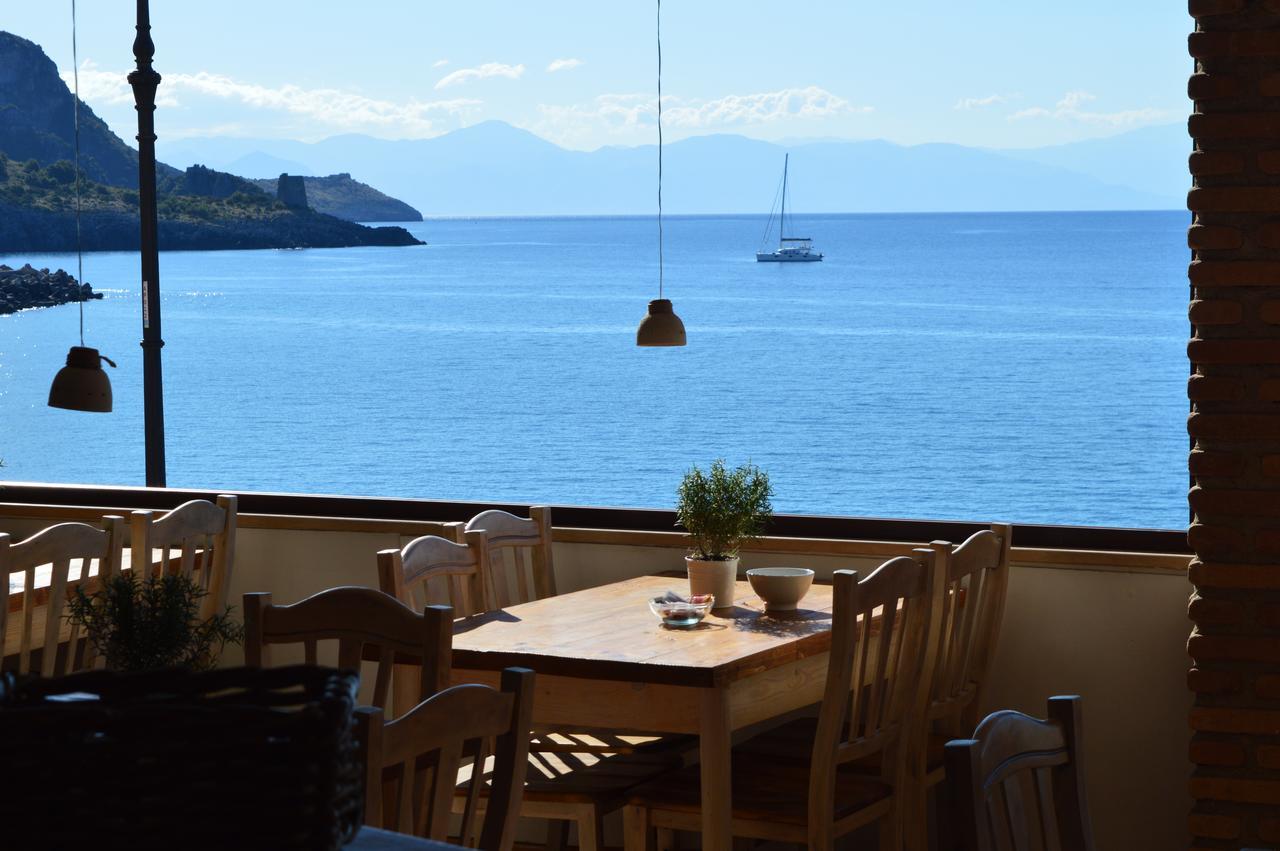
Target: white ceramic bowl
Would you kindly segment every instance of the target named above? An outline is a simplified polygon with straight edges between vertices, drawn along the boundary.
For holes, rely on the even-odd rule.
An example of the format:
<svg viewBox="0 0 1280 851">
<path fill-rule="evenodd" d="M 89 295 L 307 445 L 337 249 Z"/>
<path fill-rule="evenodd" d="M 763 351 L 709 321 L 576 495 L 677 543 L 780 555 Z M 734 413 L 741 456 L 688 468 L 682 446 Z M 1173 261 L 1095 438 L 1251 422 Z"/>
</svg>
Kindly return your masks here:
<svg viewBox="0 0 1280 851">
<path fill-rule="evenodd" d="M 800 601 L 808 591 L 813 581 L 814 571 L 806 568 L 786 567 L 751 568 L 745 572 L 753 590 L 766 604 L 766 611 L 773 612 L 794 611 Z"/>
</svg>

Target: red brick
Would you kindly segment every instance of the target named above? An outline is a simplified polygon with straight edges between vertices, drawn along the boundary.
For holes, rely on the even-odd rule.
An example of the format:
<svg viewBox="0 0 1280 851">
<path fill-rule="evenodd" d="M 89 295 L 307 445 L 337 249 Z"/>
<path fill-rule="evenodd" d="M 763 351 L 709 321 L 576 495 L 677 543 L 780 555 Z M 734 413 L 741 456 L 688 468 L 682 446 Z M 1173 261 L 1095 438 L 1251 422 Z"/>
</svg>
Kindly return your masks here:
<svg viewBox="0 0 1280 851">
<path fill-rule="evenodd" d="M 1236 301 L 1220 299 L 1203 299 L 1192 301 L 1189 308 L 1188 315 L 1191 322 L 1198 325 L 1213 326 L 1229 325 L 1239 323 L 1243 315 L 1242 305 Z"/>
<path fill-rule="evenodd" d="M 1191 781 L 1191 790 L 1194 797 L 1202 799 L 1274 805 L 1280 805 L 1280 781 L 1215 777 L 1194 777 Z"/>
<path fill-rule="evenodd" d="M 1241 86 L 1239 78 L 1234 76 L 1218 73 L 1207 73 L 1201 72 L 1191 75 L 1188 82 L 1188 96 L 1194 100 L 1211 100 L 1221 98 L 1234 97 L 1240 94 Z"/>
<path fill-rule="evenodd" d="M 1273 402 L 1280 401 L 1280 379 L 1268 379 L 1259 383 L 1258 387 L 1257 398 L 1261 401 L 1266 401 Z"/>
<path fill-rule="evenodd" d="M 1280 675 L 1260 675 L 1254 680 L 1253 689 L 1255 694 L 1260 698 L 1268 700 L 1280 700 Z"/>
<path fill-rule="evenodd" d="M 1228 661 L 1270 663 L 1280 662 L 1280 642 L 1273 637 L 1233 636 L 1193 634 L 1188 642 L 1188 651 L 1191 656 L 1199 661 Z M 1280 711 L 1273 712 L 1275 734 L 1280 734 Z"/>
<path fill-rule="evenodd" d="M 1244 113 L 1198 113 L 1190 116 L 1188 125 L 1191 136 L 1197 139 L 1273 139 L 1280 134 L 1280 113 L 1260 112 L 1248 112 Z M 1198 206 L 1191 209 L 1205 209 Z"/>
<path fill-rule="evenodd" d="M 1262 841 L 1280 843 L 1280 818 L 1261 818 L 1258 823 L 1258 836 Z"/>
<path fill-rule="evenodd" d="M 1236 401 L 1245 398 L 1245 387 L 1243 381 L 1238 379 L 1200 376 L 1190 377 L 1188 384 L 1188 398 L 1193 401 Z"/>
<path fill-rule="evenodd" d="M 1187 679 L 1189 690 L 1201 694 L 1236 694 L 1243 691 L 1243 677 L 1236 672 L 1207 670 L 1199 668 L 1193 668 L 1189 670 Z"/>
<path fill-rule="evenodd" d="M 1245 619 L 1245 611 L 1243 605 L 1237 601 L 1207 599 L 1199 596 L 1193 597 L 1188 607 L 1189 617 L 1199 625 L 1226 625 L 1238 623 Z M 1211 675 L 1227 672 L 1215 672 L 1192 669 L 1191 674 L 1198 674 L 1208 682 L 1216 682 L 1219 678 Z"/>
<path fill-rule="evenodd" d="M 1274 603 L 1266 603 L 1258 605 L 1257 617 L 1258 623 L 1265 628 L 1280 629 L 1280 604 Z"/>
<path fill-rule="evenodd" d="M 1236 476 L 1242 473 L 1245 465 L 1243 456 L 1235 453 L 1197 450 L 1190 453 L 1188 468 L 1191 475 L 1201 477 L 1213 477 Z M 1279 460 L 1280 456 L 1274 456 Z"/>
<path fill-rule="evenodd" d="M 1257 227 L 1253 234 L 1254 240 L 1261 246 L 1267 248 L 1280 248 L 1280 222 L 1268 222 Z"/>
<path fill-rule="evenodd" d="M 1280 770 L 1280 746 L 1274 745 L 1259 745 L 1255 751 L 1255 760 L 1260 767 L 1268 769 Z"/>
<path fill-rule="evenodd" d="M 1230 527 L 1195 522 L 1188 528 L 1188 541 L 1192 549 L 1199 554 L 1225 555 L 1243 552 L 1246 548 L 1246 540 L 1242 532 Z"/>
<path fill-rule="evenodd" d="M 1224 14 L 1231 14 L 1242 10 L 1244 6 L 1244 0 L 1189 0 L 1189 13 L 1192 17 L 1201 18 Z"/>
<path fill-rule="evenodd" d="M 1189 37 L 1189 52 L 1194 57 L 1199 58 L 1229 56 L 1234 57 L 1280 56 L 1280 31 L 1266 30 L 1243 30 L 1232 32 L 1202 32 L 1192 33 Z"/>
<path fill-rule="evenodd" d="M 1261 460 L 1261 464 L 1263 475 L 1270 477 L 1280 477 L 1280 455 L 1272 454 L 1263 456 Z"/>
<path fill-rule="evenodd" d="M 1237 742 L 1222 740 L 1196 740 L 1191 743 L 1189 754 L 1192 762 L 1199 765 L 1230 767 L 1244 766 L 1246 758 L 1246 753 L 1242 745 Z"/>
<path fill-rule="evenodd" d="M 1273 555 L 1280 556 L 1280 530 L 1266 529 L 1257 532 L 1255 536 L 1255 543 L 1256 549 L 1259 555 Z M 1277 646 L 1280 646 L 1280 641 L 1276 641 Z"/>
<path fill-rule="evenodd" d="M 1238 248 L 1243 244 L 1243 238 L 1238 228 L 1224 226 L 1193 225 L 1188 231 L 1188 244 L 1190 248 L 1197 250 L 1226 250 Z"/>
<path fill-rule="evenodd" d="M 1238 260 L 1196 260 L 1189 265 L 1188 274 L 1191 283 L 1198 286 L 1280 286 L 1280 262 L 1272 261 Z"/>
<path fill-rule="evenodd" d="M 1253 187 L 1205 188 L 1194 188 L 1188 194 L 1188 209 L 1198 212 L 1238 212 L 1273 213 L 1280 210 L 1280 187 Z"/>
<path fill-rule="evenodd" d="M 1280 590 L 1280 564 L 1246 564 L 1224 563 L 1211 561 L 1207 562 L 1198 559 L 1192 561 L 1189 570 L 1189 577 L 1195 586 L 1209 588 L 1259 590 Z"/>
<path fill-rule="evenodd" d="M 1259 81 L 1258 88 L 1259 94 L 1264 97 L 1275 97 L 1280 95 L 1280 74 L 1272 73 L 1264 77 Z"/>
<path fill-rule="evenodd" d="M 1188 431 L 1191 436 L 1199 438 L 1229 438 L 1239 440 L 1253 440 L 1280 439 L 1280 416 L 1268 414 L 1208 414 L 1196 412 L 1188 417 Z"/>
<path fill-rule="evenodd" d="M 1275 174 L 1280 173 L 1280 151 L 1274 150 L 1258 151 L 1257 158 L 1258 167 L 1265 173 L 1270 174 Z"/>
<path fill-rule="evenodd" d="M 1187 351 L 1189 359 L 1196 364 L 1280 364 L 1280 340 L 1266 339 L 1240 339 L 1214 340 L 1192 339 L 1188 345 Z"/>
<path fill-rule="evenodd" d="M 1200 151 L 1190 154 L 1188 162 L 1190 172 L 1196 176 L 1209 176 L 1233 174 L 1240 174 L 1244 168 L 1244 157 L 1238 152 L 1206 152 Z"/>
<path fill-rule="evenodd" d="M 1280 301 L 1272 300 L 1263 303 L 1259 309 L 1259 317 L 1265 322 L 1269 324 L 1280 324 Z"/>
<path fill-rule="evenodd" d="M 1193 510 L 1200 516 L 1226 515 L 1233 516 L 1280 516 L 1280 490 L 1232 489 L 1207 488 L 1199 486 L 1192 488 L 1187 497 Z"/>
<path fill-rule="evenodd" d="M 1240 836 L 1241 826 L 1240 819 L 1234 817 L 1204 814 L 1200 813 L 1191 813 L 1188 818 L 1189 831 L 1193 836 L 1216 839 L 1232 839 Z"/>
</svg>

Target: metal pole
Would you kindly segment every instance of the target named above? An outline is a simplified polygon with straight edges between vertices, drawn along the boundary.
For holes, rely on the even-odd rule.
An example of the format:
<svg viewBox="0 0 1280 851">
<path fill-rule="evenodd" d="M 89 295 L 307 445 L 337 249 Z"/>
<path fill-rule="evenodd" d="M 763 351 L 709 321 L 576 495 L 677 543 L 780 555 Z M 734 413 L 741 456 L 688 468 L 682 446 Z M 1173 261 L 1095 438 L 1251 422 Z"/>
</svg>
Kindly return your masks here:
<svg viewBox="0 0 1280 851">
<path fill-rule="evenodd" d="M 134 93 L 138 120 L 139 203 L 141 248 L 144 391 L 144 412 L 146 483 L 149 487 L 166 487 L 161 349 L 164 344 L 161 334 L 161 311 L 157 225 L 156 171 L 154 122 L 155 94 L 162 77 L 152 68 L 154 44 L 151 38 L 148 0 L 137 0 L 137 33 L 133 46 L 137 69 L 127 76 Z"/>
</svg>

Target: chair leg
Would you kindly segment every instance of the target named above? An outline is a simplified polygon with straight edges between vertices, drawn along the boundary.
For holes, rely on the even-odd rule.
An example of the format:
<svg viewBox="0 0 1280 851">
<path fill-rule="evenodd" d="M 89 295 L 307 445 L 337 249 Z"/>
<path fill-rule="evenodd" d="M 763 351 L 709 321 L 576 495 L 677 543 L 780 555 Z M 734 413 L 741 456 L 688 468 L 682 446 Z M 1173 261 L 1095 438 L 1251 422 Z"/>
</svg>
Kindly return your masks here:
<svg viewBox="0 0 1280 851">
<path fill-rule="evenodd" d="M 677 851 L 678 848 L 677 843 L 676 833 L 673 829 L 667 828 L 658 828 L 655 830 L 656 836 L 656 842 L 655 851 Z"/>
<path fill-rule="evenodd" d="M 892 810 L 879 820 L 879 843 L 880 851 L 902 851 L 903 847 L 902 822 L 903 803 L 898 795 L 894 795 Z"/>
<path fill-rule="evenodd" d="M 653 851 L 653 844 L 651 840 L 652 833 L 649 821 L 649 812 L 647 808 L 641 806 L 629 805 L 623 808 L 624 831 L 623 829 L 624 851 Z"/>
<path fill-rule="evenodd" d="M 567 847 L 569 822 L 562 819 L 547 819 L 547 834 L 546 847 L 547 851 L 566 851 Z"/>
</svg>

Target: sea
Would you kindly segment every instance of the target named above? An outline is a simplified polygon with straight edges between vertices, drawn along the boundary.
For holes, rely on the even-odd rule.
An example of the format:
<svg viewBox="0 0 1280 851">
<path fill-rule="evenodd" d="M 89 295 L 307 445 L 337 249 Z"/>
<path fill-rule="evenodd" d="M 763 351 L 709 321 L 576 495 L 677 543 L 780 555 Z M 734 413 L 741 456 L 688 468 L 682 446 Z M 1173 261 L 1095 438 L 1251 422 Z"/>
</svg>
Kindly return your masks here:
<svg viewBox="0 0 1280 851">
<path fill-rule="evenodd" d="M 796 215 L 795 224 L 826 256 L 821 264 L 756 263 L 767 220 L 762 216 L 690 216 L 665 219 L 662 286 L 688 330 L 686 348 L 637 348 L 634 330 L 659 289 L 659 235 L 654 217 L 437 219 L 403 225 L 429 245 L 397 248 L 165 252 L 160 257 L 168 483 L 175 487 L 607 506 L 671 507 L 683 472 L 718 458 L 767 470 L 777 512 L 1178 529 L 1187 525 L 1187 212 Z M 140 270 L 136 253 L 93 253 L 84 256 L 84 278 L 106 298 L 84 304 L 84 342 L 113 359 L 114 412 L 94 415 L 46 407 L 49 384 L 80 335 L 77 304 L 0 316 L 0 480 L 137 485 L 144 483 Z M 65 254 L 0 255 L 0 263 L 66 269 L 75 274 L 76 256 Z"/>
</svg>

